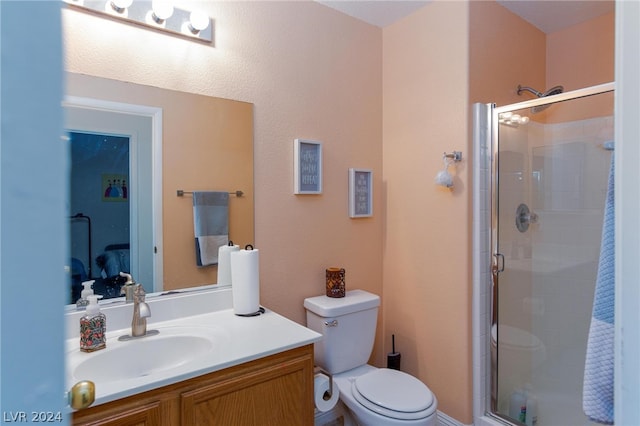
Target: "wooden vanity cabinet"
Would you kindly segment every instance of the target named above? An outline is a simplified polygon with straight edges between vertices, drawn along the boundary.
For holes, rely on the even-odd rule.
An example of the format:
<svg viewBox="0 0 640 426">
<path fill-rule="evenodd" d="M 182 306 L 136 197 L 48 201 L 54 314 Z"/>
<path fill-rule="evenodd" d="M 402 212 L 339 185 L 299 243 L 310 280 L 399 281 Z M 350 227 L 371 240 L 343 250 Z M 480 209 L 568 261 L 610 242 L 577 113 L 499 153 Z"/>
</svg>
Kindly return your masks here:
<svg viewBox="0 0 640 426">
<path fill-rule="evenodd" d="M 301 347 L 187 380 L 115 401 L 78 411 L 73 413 L 73 425 L 130 426 L 230 426 L 252 426 L 256 425 L 275 426 L 312 426 L 314 421 L 313 380 L 313 344 Z"/>
</svg>

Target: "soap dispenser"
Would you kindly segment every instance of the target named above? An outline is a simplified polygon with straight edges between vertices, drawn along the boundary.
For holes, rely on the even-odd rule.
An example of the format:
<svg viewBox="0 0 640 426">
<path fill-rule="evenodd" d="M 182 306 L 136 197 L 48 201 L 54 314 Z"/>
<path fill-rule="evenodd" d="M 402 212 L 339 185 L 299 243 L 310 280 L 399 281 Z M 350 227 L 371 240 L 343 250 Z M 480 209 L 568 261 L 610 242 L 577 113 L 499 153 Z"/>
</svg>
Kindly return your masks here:
<svg viewBox="0 0 640 426">
<path fill-rule="evenodd" d="M 87 298 L 89 302 L 87 306 L 85 315 L 80 318 L 80 350 L 84 352 L 91 352 L 106 348 L 106 316 L 100 312 L 100 308 L 98 304 L 99 295 L 89 295 Z"/>
<path fill-rule="evenodd" d="M 77 300 L 76 305 L 77 310 L 81 310 L 86 308 L 89 303 L 88 296 L 94 294 L 92 286 L 95 280 L 91 280 L 82 282 L 83 289 L 81 292 L 81 297 Z"/>
</svg>

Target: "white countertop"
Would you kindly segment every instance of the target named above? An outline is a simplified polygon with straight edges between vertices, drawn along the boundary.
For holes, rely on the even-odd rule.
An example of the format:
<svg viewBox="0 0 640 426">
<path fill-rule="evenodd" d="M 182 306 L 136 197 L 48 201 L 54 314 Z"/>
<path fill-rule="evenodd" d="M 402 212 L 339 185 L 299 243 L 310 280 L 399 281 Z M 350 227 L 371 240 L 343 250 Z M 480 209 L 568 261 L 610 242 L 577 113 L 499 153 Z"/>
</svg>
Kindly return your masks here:
<svg viewBox="0 0 640 426">
<path fill-rule="evenodd" d="M 164 371 L 156 371 L 151 374 L 96 383 L 96 399 L 93 406 L 178 382 L 319 341 L 321 335 L 268 309 L 264 314 L 253 317 L 244 317 L 236 316 L 231 308 L 222 309 L 226 303 L 216 306 L 217 310 L 206 313 L 197 313 L 200 309 L 194 309 L 197 314 L 159 321 L 152 321 L 155 307 L 159 311 L 163 308 L 150 302 L 152 317 L 148 320 L 147 330 L 158 329 L 160 334 L 131 341 L 119 341 L 117 337 L 131 333 L 130 327 L 109 331 L 109 313 L 103 309 L 107 316 L 107 348 L 91 353 L 80 352 L 78 333 L 68 339 L 66 344 L 67 378 L 68 389 L 80 380 L 91 380 L 91 377 L 74 377 L 73 372 L 76 366 L 92 357 L 102 357 L 100 362 L 108 363 L 110 368 L 115 364 L 126 364 L 128 360 L 108 356 L 110 351 L 116 354 L 127 345 L 135 344 L 142 345 L 155 339 L 163 339 L 179 330 L 179 333 L 208 334 L 215 345 L 205 356 L 196 357 L 188 362 Z M 133 305 L 123 305 L 119 312 L 111 311 L 111 316 L 128 315 Z M 77 320 L 78 314 L 74 312 L 67 318 L 72 322 Z M 197 294 L 192 296 L 199 298 L 217 296 Z M 117 324 L 122 324 L 123 319 L 119 318 L 112 321 Z M 162 358 L 162 352 L 155 355 Z"/>
</svg>

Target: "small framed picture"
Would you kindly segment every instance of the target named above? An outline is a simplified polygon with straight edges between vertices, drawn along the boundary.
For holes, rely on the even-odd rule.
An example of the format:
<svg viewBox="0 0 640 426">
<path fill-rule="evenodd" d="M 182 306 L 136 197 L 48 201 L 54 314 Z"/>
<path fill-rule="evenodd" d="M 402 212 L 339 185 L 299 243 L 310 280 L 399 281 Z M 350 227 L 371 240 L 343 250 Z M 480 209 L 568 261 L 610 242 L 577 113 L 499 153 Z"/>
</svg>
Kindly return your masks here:
<svg viewBox="0 0 640 426">
<path fill-rule="evenodd" d="M 102 202 L 128 202 L 128 190 L 127 183 L 128 179 L 127 175 L 117 174 L 101 174 L 101 182 L 102 180 L 101 190 Z"/>
<path fill-rule="evenodd" d="M 302 139 L 294 139 L 294 194 L 322 194 L 322 142 Z"/>
<path fill-rule="evenodd" d="M 371 217 L 373 214 L 372 207 L 373 187 L 372 170 L 367 169 L 349 168 L 349 216 L 352 218 Z"/>
</svg>

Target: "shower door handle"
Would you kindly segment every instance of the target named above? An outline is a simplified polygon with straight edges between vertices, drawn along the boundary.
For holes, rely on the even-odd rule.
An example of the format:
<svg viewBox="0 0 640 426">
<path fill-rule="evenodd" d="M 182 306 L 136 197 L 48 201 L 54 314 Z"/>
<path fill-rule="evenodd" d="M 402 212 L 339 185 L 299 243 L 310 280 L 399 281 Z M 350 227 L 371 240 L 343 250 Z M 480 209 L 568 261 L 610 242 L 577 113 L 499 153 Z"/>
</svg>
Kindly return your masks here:
<svg viewBox="0 0 640 426">
<path fill-rule="evenodd" d="M 495 262 L 491 269 L 492 275 L 491 284 L 492 282 L 491 295 L 491 303 L 490 307 L 491 315 L 491 326 L 496 325 L 498 320 L 498 285 L 499 281 L 498 274 L 504 271 L 504 255 L 500 253 L 494 253 Z"/>
<path fill-rule="evenodd" d="M 495 261 L 494 265 L 492 267 L 492 273 L 495 275 L 504 271 L 505 264 L 504 255 L 500 253 L 495 253 L 494 255 Z"/>
</svg>

